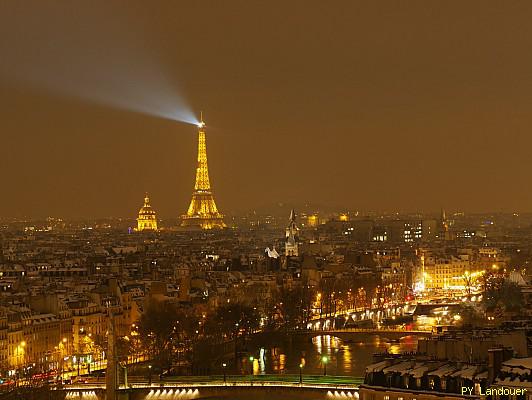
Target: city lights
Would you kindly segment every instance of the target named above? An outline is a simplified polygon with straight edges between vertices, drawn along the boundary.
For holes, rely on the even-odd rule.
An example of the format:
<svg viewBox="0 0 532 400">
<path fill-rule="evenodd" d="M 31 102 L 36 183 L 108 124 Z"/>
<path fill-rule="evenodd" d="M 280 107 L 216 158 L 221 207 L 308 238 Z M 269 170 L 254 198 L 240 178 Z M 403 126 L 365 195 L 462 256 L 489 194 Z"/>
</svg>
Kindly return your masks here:
<svg viewBox="0 0 532 400">
<path fill-rule="evenodd" d="M 3 190 L 0 202 L 0 399 L 153 400 L 255 399 L 402 400 L 482 399 L 494 394 L 524 399 L 532 379 L 532 182 L 529 88 L 532 2 L 485 4 L 438 2 L 387 4 L 372 2 L 315 3 L 272 5 L 267 2 L 225 2 L 216 7 L 190 2 L 148 2 L 105 4 L 78 2 L 5 2 L 0 13 L 0 84 Z M 208 108 L 209 127 L 199 105 Z"/>
</svg>

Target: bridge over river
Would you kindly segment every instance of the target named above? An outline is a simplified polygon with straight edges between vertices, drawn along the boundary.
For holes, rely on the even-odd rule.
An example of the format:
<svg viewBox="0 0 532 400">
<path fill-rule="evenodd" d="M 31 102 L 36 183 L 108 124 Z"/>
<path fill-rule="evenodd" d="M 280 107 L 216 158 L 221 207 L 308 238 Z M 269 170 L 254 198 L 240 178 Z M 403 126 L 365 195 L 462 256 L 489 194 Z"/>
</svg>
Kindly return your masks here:
<svg viewBox="0 0 532 400">
<path fill-rule="evenodd" d="M 379 336 L 391 340 L 397 340 L 407 336 L 415 336 L 428 337 L 432 335 L 432 331 L 422 330 L 416 330 L 394 329 L 388 328 L 374 329 L 352 328 L 350 329 L 312 330 L 306 331 L 302 331 L 296 334 L 312 337 L 327 335 L 333 336 L 343 340 L 344 341 L 362 341 L 366 339 L 370 336 L 378 335 Z"/>
<path fill-rule="evenodd" d="M 299 375 L 288 375 L 278 376 L 265 375 L 261 376 L 230 376 L 225 379 L 221 376 L 186 379 L 165 380 L 161 382 L 150 382 L 134 379 L 126 386 L 122 385 L 116 392 L 116 400 L 190 400 L 194 399 L 261 400 L 330 400 L 351 399 L 358 400 L 358 385 L 362 383 L 362 378 L 318 376 L 302 376 L 302 384 Z M 97 381 L 92 381 L 82 384 L 66 385 L 56 390 L 63 392 L 65 400 L 107 400 L 105 384 Z"/>
<path fill-rule="evenodd" d="M 311 319 L 307 326 L 308 329 L 332 329 L 345 328 L 351 326 L 364 327 L 368 324 L 380 324 L 384 321 L 397 318 L 397 324 L 402 325 L 401 319 L 407 316 L 411 317 L 430 314 L 435 310 L 439 309 L 454 312 L 458 311 L 461 307 L 461 303 L 452 303 L 430 302 L 428 303 L 406 304 L 389 305 L 391 306 L 372 308 L 358 308 L 346 310 L 329 315 L 316 316 Z"/>
</svg>

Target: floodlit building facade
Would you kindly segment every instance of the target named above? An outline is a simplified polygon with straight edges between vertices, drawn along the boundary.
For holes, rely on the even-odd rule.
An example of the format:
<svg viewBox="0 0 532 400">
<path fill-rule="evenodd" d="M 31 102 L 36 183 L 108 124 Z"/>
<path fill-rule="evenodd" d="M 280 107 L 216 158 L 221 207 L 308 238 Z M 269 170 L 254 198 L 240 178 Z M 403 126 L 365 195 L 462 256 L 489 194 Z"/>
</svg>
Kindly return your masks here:
<svg viewBox="0 0 532 400">
<path fill-rule="evenodd" d="M 139 211 L 137 221 L 137 231 L 156 231 L 158 228 L 156 214 L 155 210 L 151 206 L 149 197 L 147 193 L 144 199 L 144 203 Z"/>
</svg>

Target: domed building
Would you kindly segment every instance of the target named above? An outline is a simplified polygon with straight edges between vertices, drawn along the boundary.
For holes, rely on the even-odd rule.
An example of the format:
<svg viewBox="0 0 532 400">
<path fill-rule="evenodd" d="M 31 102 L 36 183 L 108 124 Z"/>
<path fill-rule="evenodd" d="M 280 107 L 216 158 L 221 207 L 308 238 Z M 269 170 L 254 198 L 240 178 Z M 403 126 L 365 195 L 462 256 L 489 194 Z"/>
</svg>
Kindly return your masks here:
<svg viewBox="0 0 532 400">
<path fill-rule="evenodd" d="M 151 207 L 149 198 L 147 192 L 144 199 L 144 205 L 140 208 L 137 220 L 137 231 L 157 231 L 157 222 L 155 210 Z"/>
</svg>

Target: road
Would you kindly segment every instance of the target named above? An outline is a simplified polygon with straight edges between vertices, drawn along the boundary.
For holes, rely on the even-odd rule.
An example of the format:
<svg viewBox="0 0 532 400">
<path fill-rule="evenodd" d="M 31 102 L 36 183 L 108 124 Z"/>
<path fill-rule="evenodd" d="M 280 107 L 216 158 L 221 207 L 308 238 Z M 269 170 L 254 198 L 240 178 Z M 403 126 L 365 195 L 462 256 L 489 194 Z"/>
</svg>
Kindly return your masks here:
<svg viewBox="0 0 532 400">
<path fill-rule="evenodd" d="M 274 386 L 288 386 L 299 385 L 300 375 L 228 375 L 225 379 L 221 376 L 188 376 L 168 377 L 161 380 L 157 379 L 153 379 L 150 386 L 149 380 L 145 377 L 132 376 L 128 378 L 128 386 L 135 388 L 140 388 L 181 387 L 218 386 L 251 386 L 255 385 Z M 332 376 L 314 375 L 302 375 L 302 382 L 304 386 L 323 386 L 336 388 L 345 387 L 358 387 L 363 381 L 363 377 Z M 63 386 L 64 389 L 101 388 L 105 387 L 105 380 L 102 378 L 89 378 L 86 383 L 76 383 Z"/>
</svg>

